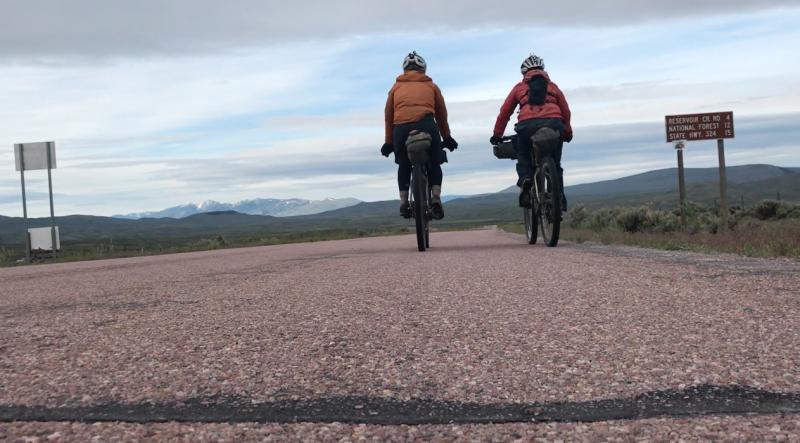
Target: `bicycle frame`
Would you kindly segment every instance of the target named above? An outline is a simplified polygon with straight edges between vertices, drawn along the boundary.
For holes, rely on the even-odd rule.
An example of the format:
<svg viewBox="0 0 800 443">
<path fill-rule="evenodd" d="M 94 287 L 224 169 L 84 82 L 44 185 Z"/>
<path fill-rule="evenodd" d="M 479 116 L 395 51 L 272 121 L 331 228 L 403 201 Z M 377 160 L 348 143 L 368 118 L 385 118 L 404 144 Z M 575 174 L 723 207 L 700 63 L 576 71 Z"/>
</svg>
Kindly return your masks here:
<svg viewBox="0 0 800 443">
<path fill-rule="evenodd" d="M 430 247 L 429 234 L 429 225 L 432 219 L 431 196 L 431 188 L 428 176 L 428 166 L 424 163 L 412 164 L 412 178 L 410 184 L 409 201 L 410 203 L 412 216 L 415 220 L 418 248 L 421 252 Z M 414 197 L 416 193 L 420 191 L 416 188 L 421 185 L 415 179 L 416 175 L 423 183 L 424 189 L 420 195 L 425 202 L 420 202 Z M 418 214 L 417 205 L 425 205 L 421 208 L 420 214 Z"/>
<path fill-rule="evenodd" d="M 431 205 L 431 188 L 429 179 L 431 138 L 430 134 L 420 131 L 412 131 L 406 142 L 409 160 L 411 164 L 410 199 L 412 215 L 415 220 L 417 243 L 420 252 L 424 252 L 429 246 L 429 224 L 433 217 L 433 213 Z"/>
</svg>

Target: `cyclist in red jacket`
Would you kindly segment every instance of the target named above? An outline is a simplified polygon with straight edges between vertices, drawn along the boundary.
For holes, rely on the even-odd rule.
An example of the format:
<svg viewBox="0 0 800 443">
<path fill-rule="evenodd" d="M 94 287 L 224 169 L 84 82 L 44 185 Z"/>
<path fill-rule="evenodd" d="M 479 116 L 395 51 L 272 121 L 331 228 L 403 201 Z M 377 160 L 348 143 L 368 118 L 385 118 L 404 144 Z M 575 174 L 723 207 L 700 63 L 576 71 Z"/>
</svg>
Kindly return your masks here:
<svg viewBox="0 0 800 443">
<path fill-rule="evenodd" d="M 518 157 L 517 170 L 519 178 L 517 185 L 520 189 L 520 206 L 527 207 L 530 203 L 529 193 L 534 170 L 531 153 L 533 148 L 530 137 L 542 127 L 550 127 L 560 133 L 562 142 L 554 156 L 561 175 L 561 182 L 563 188 L 563 170 L 561 166 L 561 158 L 563 142 L 570 142 L 573 137 L 570 108 L 563 93 L 555 83 L 551 81 L 544 67 L 544 59 L 532 54 L 521 64 L 522 81 L 515 85 L 501 107 L 490 142 L 494 145 L 499 145 L 513 111 L 519 106 L 518 121 L 514 128 L 518 135 Z M 562 201 L 563 210 L 567 210 L 565 196 Z"/>
</svg>

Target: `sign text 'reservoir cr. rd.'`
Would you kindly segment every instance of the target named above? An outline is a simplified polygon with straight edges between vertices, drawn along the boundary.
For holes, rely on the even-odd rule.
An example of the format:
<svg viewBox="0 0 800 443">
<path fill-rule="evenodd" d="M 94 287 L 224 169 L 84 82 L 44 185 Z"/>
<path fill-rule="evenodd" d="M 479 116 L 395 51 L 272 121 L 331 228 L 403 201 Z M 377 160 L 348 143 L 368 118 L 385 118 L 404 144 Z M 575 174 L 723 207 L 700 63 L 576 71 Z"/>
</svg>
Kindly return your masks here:
<svg viewBox="0 0 800 443">
<path fill-rule="evenodd" d="M 665 116 L 667 139 L 668 143 L 680 140 L 692 141 L 705 140 L 717 140 L 729 138 L 734 138 L 734 129 L 733 112 L 721 112 L 717 113 L 711 113 Z"/>
</svg>

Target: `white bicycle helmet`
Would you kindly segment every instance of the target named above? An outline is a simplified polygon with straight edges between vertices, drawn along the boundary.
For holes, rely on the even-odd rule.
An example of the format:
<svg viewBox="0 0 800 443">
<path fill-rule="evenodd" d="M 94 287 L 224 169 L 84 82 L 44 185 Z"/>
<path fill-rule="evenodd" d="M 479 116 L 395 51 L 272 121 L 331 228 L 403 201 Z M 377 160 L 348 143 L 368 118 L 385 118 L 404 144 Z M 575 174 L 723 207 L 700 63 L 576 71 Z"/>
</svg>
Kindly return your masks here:
<svg viewBox="0 0 800 443">
<path fill-rule="evenodd" d="M 403 63 L 403 71 L 416 70 L 422 72 L 426 72 L 427 65 L 425 60 L 414 51 L 406 56 Z"/>
<path fill-rule="evenodd" d="M 545 65 L 543 59 L 533 54 L 532 54 L 524 60 L 521 66 L 521 72 L 523 75 L 532 69 L 544 69 Z"/>
</svg>

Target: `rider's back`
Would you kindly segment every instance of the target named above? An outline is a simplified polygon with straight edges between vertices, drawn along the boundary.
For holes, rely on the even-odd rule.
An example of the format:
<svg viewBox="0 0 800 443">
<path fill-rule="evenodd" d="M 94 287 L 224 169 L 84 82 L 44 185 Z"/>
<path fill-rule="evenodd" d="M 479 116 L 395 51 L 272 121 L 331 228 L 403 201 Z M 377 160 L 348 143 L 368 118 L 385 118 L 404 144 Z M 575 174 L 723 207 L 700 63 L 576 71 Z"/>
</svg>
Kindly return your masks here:
<svg viewBox="0 0 800 443">
<path fill-rule="evenodd" d="M 564 102 L 563 94 L 557 85 L 551 81 L 546 71 L 542 70 L 531 70 L 526 74 L 521 82 L 514 87 L 515 95 L 520 105 L 519 121 L 523 121 L 533 119 L 558 118 L 564 120 L 565 118 L 563 107 L 561 103 Z M 541 92 L 541 94 L 537 94 L 535 90 L 531 89 L 532 85 L 544 88 Z M 538 98 L 540 100 L 531 100 L 531 97 Z"/>
<path fill-rule="evenodd" d="M 546 71 L 542 70 L 531 70 L 526 73 L 521 81 L 514 86 L 502 108 L 497 123 L 496 132 L 501 133 L 514 109 L 519 106 L 518 122 L 534 119 L 559 119 L 568 123 L 570 119 L 570 112 L 563 93 L 557 85 L 551 81 Z M 538 95 L 536 91 L 531 91 L 531 85 L 545 88 Z M 540 100 L 529 101 L 531 95 Z"/>
<path fill-rule="evenodd" d="M 392 124 L 401 124 L 419 121 L 427 115 L 435 115 L 444 107 L 442 95 L 439 89 L 427 75 L 416 71 L 408 71 L 398 77 L 390 93 L 393 105 Z"/>
</svg>

